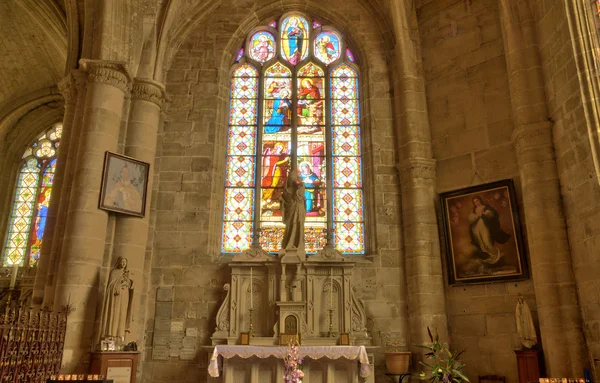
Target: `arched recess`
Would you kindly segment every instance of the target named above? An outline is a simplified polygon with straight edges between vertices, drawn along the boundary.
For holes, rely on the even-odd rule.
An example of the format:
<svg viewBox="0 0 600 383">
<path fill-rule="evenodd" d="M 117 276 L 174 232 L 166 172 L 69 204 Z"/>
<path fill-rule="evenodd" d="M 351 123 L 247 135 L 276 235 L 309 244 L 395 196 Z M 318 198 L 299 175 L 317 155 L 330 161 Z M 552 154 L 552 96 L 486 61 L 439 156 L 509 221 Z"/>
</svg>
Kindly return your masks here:
<svg viewBox="0 0 600 383">
<path fill-rule="evenodd" d="M 25 101 L 21 101 L 9 108 L 3 109 L 0 113 L 0 133 L 5 137 L 0 143 L 0 182 L 3 186 L 0 190 L 0 230 L 3 239 L 8 223 L 8 216 L 11 210 L 11 204 L 23 153 L 26 147 L 39 135 L 55 123 L 62 121 L 64 113 L 64 100 L 56 88 L 46 90 L 50 94 L 40 95 L 31 95 L 32 99 Z"/>
<path fill-rule="evenodd" d="M 380 19 L 377 13 L 368 12 L 363 9 L 357 10 L 363 17 L 358 24 L 352 16 L 313 1 L 294 1 L 289 4 L 278 3 L 263 7 L 236 21 L 237 29 L 226 38 L 222 39 L 224 46 L 217 72 L 218 85 L 215 99 L 220 100 L 216 112 L 215 138 L 211 174 L 211 195 L 216 196 L 223 195 L 225 167 L 224 163 L 227 126 L 230 72 L 235 56 L 249 32 L 254 28 L 279 18 L 284 13 L 301 9 L 303 13 L 337 29 L 349 43 L 361 68 L 360 86 L 363 134 L 363 147 L 368 148 L 363 155 L 365 166 L 365 184 L 374 185 L 375 171 L 367 171 L 373 169 L 375 152 L 378 148 L 372 141 L 373 128 L 391 129 L 384 134 L 390 137 L 386 142 L 395 145 L 391 110 L 390 73 L 388 61 L 393 49 L 392 32 L 385 20 Z M 368 241 L 367 254 L 371 254 L 371 248 L 376 248 L 377 237 L 374 235 L 376 222 L 374 216 L 378 210 L 390 217 L 399 217 L 398 207 L 375 207 L 374 192 L 371 188 L 366 188 L 365 206 L 372 206 L 367 212 L 369 225 L 367 229 Z M 208 248 L 211 255 L 216 256 L 220 251 L 220 232 L 222 212 L 222 198 L 210 198 L 210 221 L 208 225 L 211 229 Z M 212 23 L 221 10 L 217 9 L 210 14 L 208 19 L 194 20 L 193 24 L 196 29 L 205 28 Z M 388 177 L 393 180 L 397 173 L 394 169 L 393 148 L 387 148 L 390 155 Z M 174 47 L 166 55 L 163 65 L 169 62 L 168 54 L 174 55 L 178 50 Z M 157 68 L 156 73 L 168 71 L 169 67 Z M 186 47 L 191 46 L 194 42 L 183 39 Z M 399 218 L 391 218 L 398 221 L 399 228 Z M 167 126 L 169 117 L 167 112 Z"/>
<path fill-rule="evenodd" d="M 191 3 L 190 7 L 183 7 L 180 0 L 166 0 L 157 20 L 159 26 L 157 55 L 154 73 L 154 79 L 163 82 L 175 55 L 182 44 L 196 27 L 209 19 L 211 15 L 225 0 Z M 264 22 L 278 17 L 281 13 L 285 12 L 302 10 L 318 16 L 333 25 L 350 39 L 352 34 L 346 32 L 351 31 L 357 32 L 354 21 L 349 18 L 342 12 L 335 11 L 332 7 L 328 7 L 326 2 L 321 2 L 309 0 L 294 0 L 283 3 L 276 1 L 266 2 L 258 10 L 251 12 L 231 38 L 228 48 L 237 46 L 246 36 L 250 29 L 259 25 Z M 361 4 L 366 10 L 376 25 L 384 46 L 391 50 L 393 46 L 393 34 L 390 20 L 385 17 L 386 13 L 375 0 L 359 0 Z M 181 24 L 182 15 L 185 15 L 185 21 Z"/>
</svg>

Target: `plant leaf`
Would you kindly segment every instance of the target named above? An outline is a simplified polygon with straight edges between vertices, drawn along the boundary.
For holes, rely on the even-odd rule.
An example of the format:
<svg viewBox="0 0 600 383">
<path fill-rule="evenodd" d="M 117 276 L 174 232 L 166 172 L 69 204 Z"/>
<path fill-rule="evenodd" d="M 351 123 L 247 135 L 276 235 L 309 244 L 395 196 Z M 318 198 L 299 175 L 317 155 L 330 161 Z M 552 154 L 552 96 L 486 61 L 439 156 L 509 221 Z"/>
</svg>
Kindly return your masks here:
<svg viewBox="0 0 600 383">
<path fill-rule="evenodd" d="M 431 331 L 429 327 L 427 327 L 428 334 L 431 341 L 432 342 L 434 341 Z"/>
</svg>

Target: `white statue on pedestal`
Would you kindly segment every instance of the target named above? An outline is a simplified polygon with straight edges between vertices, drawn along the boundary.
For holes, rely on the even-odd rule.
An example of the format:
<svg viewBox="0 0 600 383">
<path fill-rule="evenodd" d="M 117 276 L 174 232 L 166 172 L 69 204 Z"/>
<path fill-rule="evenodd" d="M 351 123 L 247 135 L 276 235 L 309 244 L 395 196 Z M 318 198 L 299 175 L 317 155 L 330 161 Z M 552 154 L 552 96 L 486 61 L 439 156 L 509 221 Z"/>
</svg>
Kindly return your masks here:
<svg viewBox="0 0 600 383">
<path fill-rule="evenodd" d="M 528 305 L 521 296 L 519 296 L 516 308 L 516 318 L 517 330 L 519 335 L 520 341 L 524 347 L 531 348 L 537 344 L 537 336 L 532 317 L 531 312 Z"/>
<path fill-rule="evenodd" d="M 305 247 L 304 242 L 304 225 L 306 212 L 305 205 L 305 188 L 302 182 L 299 181 L 295 169 L 291 169 L 286 185 L 283 191 L 282 202 L 283 214 L 283 221 L 285 225 L 285 232 L 282 244 L 282 250 L 287 250 L 298 249 L 303 251 Z"/>
<path fill-rule="evenodd" d="M 123 257 L 119 257 L 113 269 L 111 270 L 105 294 L 101 320 L 100 337 L 101 341 L 108 338 L 114 338 L 120 345 L 125 339 L 125 335 L 129 330 L 131 320 L 133 293 L 133 282 L 127 269 L 127 259 Z"/>
</svg>

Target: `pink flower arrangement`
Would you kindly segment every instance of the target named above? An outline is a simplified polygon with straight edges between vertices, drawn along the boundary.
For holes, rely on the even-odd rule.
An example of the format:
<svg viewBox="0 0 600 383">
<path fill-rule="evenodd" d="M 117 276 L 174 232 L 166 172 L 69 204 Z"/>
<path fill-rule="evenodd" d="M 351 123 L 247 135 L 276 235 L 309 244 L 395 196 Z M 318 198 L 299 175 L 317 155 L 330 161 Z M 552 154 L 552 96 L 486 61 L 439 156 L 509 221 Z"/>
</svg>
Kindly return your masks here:
<svg viewBox="0 0 600 383">
<path fill-rule="evenodd" d="M 304 373 L 299 368 L 302 363 L 303 359 L 298 356 L 298 345 L 290 345 L 286 356 L 284 359 L 284 374 L 283 378 L 285 383 L 302 383 L 302 378 L 304 377 Z"/>
</svg>

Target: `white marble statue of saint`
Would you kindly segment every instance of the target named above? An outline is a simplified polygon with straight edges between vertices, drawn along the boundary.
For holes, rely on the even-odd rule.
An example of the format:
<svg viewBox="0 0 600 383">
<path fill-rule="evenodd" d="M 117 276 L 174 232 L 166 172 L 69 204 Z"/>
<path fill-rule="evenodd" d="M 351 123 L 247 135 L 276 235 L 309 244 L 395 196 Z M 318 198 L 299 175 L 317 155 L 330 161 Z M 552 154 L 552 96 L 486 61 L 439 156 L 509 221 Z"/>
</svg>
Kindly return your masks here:
<svg viewBox="0 0 600 383">
<path fill-rule="evenodd" d="M 304 250 L 304 225 L 306 212 L 305 203 L 305 189 L 304 185 L 298 178 L 295 169 L 292 169 L 289 174 L 285 188 L 284 188 L 281 202 L 283 211 L 282 215 L 285 226 L 285 232 L 281 248 L 285 250 L 298 249 Z"/>
<path fill-rule="evenodd" d="M 128 333 L 132 314 L 132 307 L 134 286 L 127 267 L 127 259 L 123 257 L 119 257 L 114 267 L 110 273 L 103 304 L 100 339 L 104 339 L 111 338 L 116 339 L 119 343 L 123 343 L 127 331 Z"/>
<path fill-rule="evenodd" d="M 521 344 L 526 348 L 532 348 L 538 343 L 536 331 L 533 321 L 532 317 L 531 312 L 528 305 L 520 295 L 516 307 L 516 318 L 517 330 Z"/>
</svg>

